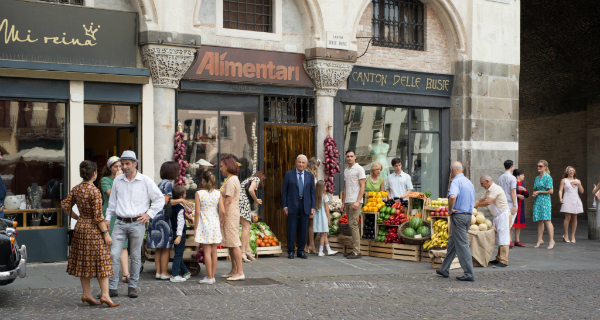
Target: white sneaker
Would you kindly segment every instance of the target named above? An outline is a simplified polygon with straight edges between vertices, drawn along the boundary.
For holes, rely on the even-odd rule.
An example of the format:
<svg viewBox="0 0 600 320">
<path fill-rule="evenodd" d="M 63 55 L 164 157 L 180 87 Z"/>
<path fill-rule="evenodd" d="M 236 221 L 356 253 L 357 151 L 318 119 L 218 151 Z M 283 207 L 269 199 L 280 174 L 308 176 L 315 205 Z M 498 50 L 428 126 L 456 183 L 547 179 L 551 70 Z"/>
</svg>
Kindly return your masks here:
<svg viewBox="0 0 600 320">
<path fill-rule="evenodd" d="M 161 279 L 161 275 L 158 273 L 156 273 L 155 278 L 156 279 Z"/>
<path fill-rule="evenodd" d="M 159 275 L 161 280 L 168 280 L 173 276 L 163 275 L 161 274 Z M 180 277 L 179 275 L 178 277 Z"/>
<path fill-rule="evenodd" d="M 320 257 L 326 256 L 325 255 L 321 250 L 318 254 L 319 258 Z"/>
<path fill-rule="evenodd" d="M 332 250 L 330 251 L 328 251 L 327 255 L 329 256 L 333 256 L 337 254 L 338 252 L 339 251 Z"/>
<path fill-rule="evenodd" d="M 198 282 L 201 284 L 213 284 L 213 279 L 209 279 L 206 277 L 203 278 L 203 279 Z"/>
<path fill-rule="evenodd" d="M 170 278 L 170 282 L 185 282 L 186 280 L 187 279 L 183 278 L 180 276 L 172 277 L 172 275 Z"/>
<path fill-rule="evenodd" d="M 184 274 L 183 277 L 183 278 L 187 279 L 186 280 L 191 278 L 191 274 L 192 273 L 188 272 Z"/>
<path fill-rule="evenodd" d="M 214 284 L 216 283 L 216 279 L 214 278 L 211 279 L 213 285 Z"/>
</svg>

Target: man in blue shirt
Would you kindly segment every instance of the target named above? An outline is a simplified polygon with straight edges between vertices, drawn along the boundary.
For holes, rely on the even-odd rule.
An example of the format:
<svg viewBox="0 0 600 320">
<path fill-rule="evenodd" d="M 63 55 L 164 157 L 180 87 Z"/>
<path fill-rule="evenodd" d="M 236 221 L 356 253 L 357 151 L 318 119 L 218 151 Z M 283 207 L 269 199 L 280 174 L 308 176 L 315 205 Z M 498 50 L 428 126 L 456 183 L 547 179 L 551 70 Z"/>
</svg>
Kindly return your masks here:
<svg viewBox="0 0 600 320">
<path fill-rule="evenodd" d="M 449 212 L 451 212 L 450 220 L 452 233 L 449 238 L 448 243 L 447 253 L 440 269 L 436 270 L 436 273 L 446 278 L 449 277 L 450 266 L 456 255 L 457 255 L 461 266 L 464 271 L 464 275 L 456 278 L 461 281 L 475 281 L 473 270 L 472 259 L 467 235 L 471 222 L 471 218 L 475 200 L 475 194 L 474 187 L 470 180 L 465 177 L 463 173 L 463 167 L 460 162 L 456 161 L 451 164 L 451 173 L 452 181 L 448 195 L 448 199 Z"/>
</svg>

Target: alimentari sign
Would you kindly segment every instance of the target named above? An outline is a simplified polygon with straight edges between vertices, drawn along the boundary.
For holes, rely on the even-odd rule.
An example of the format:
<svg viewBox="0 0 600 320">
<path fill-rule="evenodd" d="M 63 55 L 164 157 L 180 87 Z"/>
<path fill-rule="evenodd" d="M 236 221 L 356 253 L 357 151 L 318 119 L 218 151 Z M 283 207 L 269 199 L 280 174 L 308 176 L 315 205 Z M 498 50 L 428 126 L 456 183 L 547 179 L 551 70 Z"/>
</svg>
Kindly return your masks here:
<svg viewBox="0 0 600 320">
<path fill-rule="evenodd" d="M 452 93 L 453 79 L 453 75 L 443 74 L 425 73 L 412 71 L 388 69 L 359 66 L 354 66 L 348 80 L 348 89 L 357 90 L 363 90 L 426 95 L 443 96 L 450 97 Z"/>
<path fill-rule="evenodd" d="M 312 86 L 312 82 L 303 67 L 304 55 L 300 54 L 221 47 L 202 46 L 198 51 L 198 55 L 196 61 L 184 76 L 185 79 L 196 80 L 239 82 L 283 85 L 306 86 Z"/>
<path fill-rule="evenodd" d="M 129 67 L 136 67 L 137 29 L 137 14 L 132 12 L 124 12 L 65 5 L 15 0 L 0 0 L 0 59 L 100 66 Z"/>
</svg>

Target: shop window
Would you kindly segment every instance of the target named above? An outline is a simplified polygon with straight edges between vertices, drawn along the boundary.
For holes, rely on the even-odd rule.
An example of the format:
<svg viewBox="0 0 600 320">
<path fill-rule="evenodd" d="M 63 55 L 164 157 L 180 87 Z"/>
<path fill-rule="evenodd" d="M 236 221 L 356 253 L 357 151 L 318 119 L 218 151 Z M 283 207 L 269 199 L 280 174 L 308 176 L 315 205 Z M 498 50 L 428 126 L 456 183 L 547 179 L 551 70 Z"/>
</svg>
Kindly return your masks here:
<svg viewBox="0 0 600 320">
<path fill-rule="evenodd" d="M 83 6 L 84 4 L 84 0 L 36 0 L 42 2 L 58 3 L 63 4 L 78 5 Z"/>
<path fill-rule="evenodd" d="M 359 128 L 352 127 L 351 123 L 345 123 L 345 150 L 352 149 L 356 151 L 357 161 L 363 167 L 368 175 L 373 163 L 378 162 L 383 166 L 382 175 L 386 178 L 394 169 L 390 163 L 393 158 L 401 158 L 403 171 L 411 175 L 415 191 L 424 191 L 431 190 L 433 195 L 437 198 L 439 191 L 440 165 L 439 120 L 440 115 L 438 110 L 414 108 L 372 106 L 345 105 L 345 115 L 347 119 L 356 114 L 356 110 L 361 110 L 363 122 Z M 378 119 L 378 112 L 382 115 L 383 127 Z"/>
<path fill-rule="evenodd" d="M 61 227 L 60 203 L 61 197 L 61 187 L 65 180 L 65 163 L 66 155 L 65 132 L 65 121 L 66 107 L 65 103 L 24 101 L 0 101 L 0 149 L 2 156 L 0 163 L 0 177 L 7 190 L 7 197 L 5 201 L 5 217 L 18 222 L 19 228 L 46 228 Z"/>
<path fill-rule="evenodd" d="M 258 170 L 258 137 L 258 114 L 253 112 L 219 111 L 191 110 L 179 109 L 177 115 L 184 133 L 184 143 L 186 147 L 186 160 L 192 165 L 187 169 L 188 178 L 192 179 L 197 188 L 201 188 L 202 174 L 207 170 L 211 170 L 221 184 L 226 177 L 221 176 L 219 169 L 220 158 L 231 156 L 237 161 L 240 168 L 239 180 L 242 181 L 251 176 Z"/>
<path fill-rule="evenodd" d="M 273 7 L 272 0 L 223 0 L 223 28 L 262 32 L 273 33 Z"/>
<path fill-rule="evenodd" d="M 423 51 L 425 50 L 425 31 L 424 4 L 417 0 L 373 0 L 372 5 L 372 37 L 373 45 L 378 46 Z"/>
<path fill-rule="evenodd" d="M 83 105 L 85 110 L 84 115 L 84 122 L 87 124 L 123 124 L 132 125 L 137 124 L 137 106 L 104 104 L 87 104 Z"/>
<path fill-rule="evenodd" d="M 315 125 L 315 99 L 311 97 L 281 96 L 265 96 L 263 101 L 264 111 L 264 121 L 268 123 L 285 124 L 300 124 Z"/>
<path fill-rule="evenodd" d="M 355 106 L 354 111 L 353 109 L 351 117 L 353 122 L 357 122 L 358 123 L 362 122 L 362 106 Z"/>
</svg>

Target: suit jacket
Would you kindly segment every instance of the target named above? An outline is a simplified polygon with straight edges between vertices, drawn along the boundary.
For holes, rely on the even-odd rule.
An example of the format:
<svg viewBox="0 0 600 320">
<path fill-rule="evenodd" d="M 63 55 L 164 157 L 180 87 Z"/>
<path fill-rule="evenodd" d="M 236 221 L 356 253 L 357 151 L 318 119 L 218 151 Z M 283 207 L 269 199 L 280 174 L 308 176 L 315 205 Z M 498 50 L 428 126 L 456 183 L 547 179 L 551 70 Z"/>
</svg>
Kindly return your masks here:
<svg viewBox="0 0 600 320">
<path fill-rule="evenodd" d="M 299 214 L 300 197 L 298 187 L 298 175 L 295 168 L 285 173 L 282 191 L 282 208 L 288 208 L 288 213 Z M 310 215 L 311 209 L 315 209 L 315 185 L 314 176 L 308 171 L 304 170 L 304 183 L 303 194 L 304 214 Z"/>
</svg>

